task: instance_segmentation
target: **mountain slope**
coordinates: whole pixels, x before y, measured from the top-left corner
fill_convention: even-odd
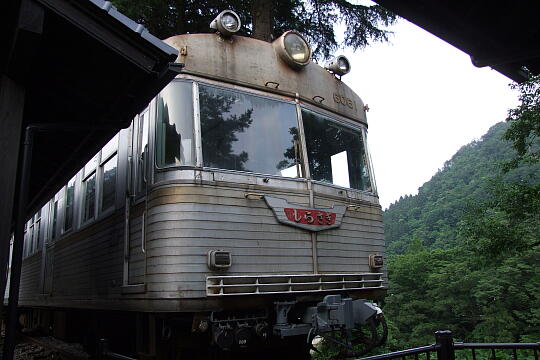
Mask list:
[[[510,160],[515,154],[509,142],[502,140],[502,135],[508,127],[507,123],[502,122],[492,126],[483,137],[464,146],[427,182],[420,188],[418,194],[413,196],[409,195],[401,198],[384,212],[383,217],[385,229],[385,236],[389,254],[403,254],[413,240],[419,241],[428,248],[452,248],[458,243],[458,225],[467,206],[471,201],[484,200],[487,195],[486,188],[490,181],[500,176],[499,163]],[[529,172],[538,172],[539,165],[518,168],[504,175],[504,180],[527,180]]]

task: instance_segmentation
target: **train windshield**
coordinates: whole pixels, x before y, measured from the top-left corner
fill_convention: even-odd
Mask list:
[[[199,93],[200,115],[203,156],[203,165],[206,167],[235,170],[290,177],[300,176],[299,155],[297,150],[298,134],[296,110],[294,104],[216,87],[199,84]]]
[[[365,148],[363,131],[347,127],[338,123],[330,118],[305,109],[303,109],[302,114],[311,178],[315,180],[326,182],[345,187],[368,191],[372,190],[368,164],[369,162]]]
[[[294,103],[199,83],[199,108],[202,151],[202,166],[210,168],[233,170],[288,177],[302,177],[300,136],[298,131],[296,107]],[[309,166],[311,178],[315,180],[364,191],[373,191],[368,155],[366,150],[364,129],[350,127],[327,116],[303,108],[301,112],[308,158],[305,167]],[[194,115],[197,109],[193,108],[193,82],[179,82],[170,83],[158,96],[156,130],[156,162],[158,167],[183,166],[196,166]]]
[[[156,143],[156,160],[158,167],[162,167],[184,165],[195,165],[195,148],[193,118],[192,82],[173,82],[166,87],[160,94],[157,99]]]

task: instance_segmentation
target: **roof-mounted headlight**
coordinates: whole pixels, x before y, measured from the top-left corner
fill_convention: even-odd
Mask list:
[[[311,57],[311,49],[309,45],[302,35],[295,31],[287,31],[279,38],[274,42],[276,50],[281,59],[287,63],[290,66],[296,69],[299,69],[309,64]]]
[[[223,10],[211,23],[209,28],[216,29],[222,35],[225,37],[228,37],[239,31],[241,26],[241,22],[239,17],[234,11],[230,10]]]
[[[350,72],[350,63],[348,59],[344,56],[340,55],[330,60],[325,66],[325,68],[333,73],[341,76],[346,74]]]

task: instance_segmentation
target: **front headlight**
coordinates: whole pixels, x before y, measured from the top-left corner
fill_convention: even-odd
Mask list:
[[[234,11],[230,10],[224,10],[210,23],[210,28],[218,30],[221,35],[225,37],[228,37],[239,31],[241,26],[241,22],[239,17]]]
[[[275,47],[281,59],[287,63],[290,66],[296,69],[299,69],[309,64],[311,56],[311,48],[301,34],[295,31],[288,31],[275,41]]]
[[[236,31],[239,27],[239,22],[237,18],[230,13],[225,13],[221,19],[222,24],[227,30],[232,31]]]
[[[350,72],[350,63],[348,59],[344,56],[340,55],[330,60],[325,66],[325,68],[333,73],[341,76],[346,74]]]

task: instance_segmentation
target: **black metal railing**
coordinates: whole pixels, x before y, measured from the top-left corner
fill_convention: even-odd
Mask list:
[[[440,349],[440,345],[436,344],[415,348],[400,351],[384,354],[366,357],[359,360],[382,360],[400,358],[405,358],[408,356],[414,356],[414,360],[419,360],[419,355],[424,354],[426,355],[426,359],[430,360],[431,358],[430,354]]]
[[[534,360],[539,360],[540,343],[454,343],[454,350],[470,350],[472,360],[478,360],[478,355],[476,350],[488,350],[488,358],[491,360],[503,359],[500,355],[498,357],[496,350],[500,350],[504,349],[511,350],[511,355],[504,358],[510,358],[510,357],[514,360],[518,360],[518,350],[532,350],[532,353]]]
[[[432,357],[438,360],[456,360],[456,350],[471,350],[471,360],[479,360],[479,356],[477,350],[488,350],[488,355],[480,358],[491,360],[505,360],[507,359],[518,360],[518,350],[532,350],[532,355],[534,360],[539,360],[540,343],[470,343],[454,342],[451,331],[445,330],[435,332],[436,343],[431,345],[373,356],[358,359],[361,360],[386,360],[399,358],[406,360],[413,358],[419,360],[421,355],[425,355],[421,359],[430,360]],[[497,355],[497,350],[511,350],[511,354],[505,356]],[[459,358],[469,358],[466,354],[464,357],[460,351]]]

